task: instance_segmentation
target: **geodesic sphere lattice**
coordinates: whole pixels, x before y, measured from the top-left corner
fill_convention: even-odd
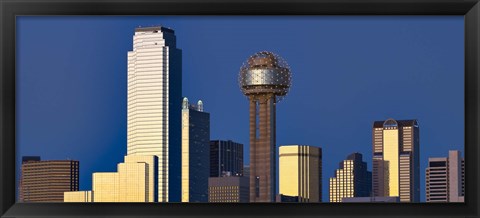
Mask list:
[[[290,69],[286,61],[278,55],[267,51],[263,51],[254,54],[248,58],[246,62],[243,63],[239,73],[239,86],[244,95],[261,95],[272,94],[276,96],[277,102],[281,100],[289,91],[291,84],[291,74]]]

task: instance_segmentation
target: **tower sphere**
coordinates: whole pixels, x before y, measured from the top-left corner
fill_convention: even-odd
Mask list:
[[[253,95],[264,95],[273,94],[276,98],[276,102],[280,101],[289,91],[291,84],[291,74],[290,69],[286,61],[278,55],[274,53],[266,51],[262,51],[250,56],[242,66],[239,73],[239,86],[244,95],[248,96]]]

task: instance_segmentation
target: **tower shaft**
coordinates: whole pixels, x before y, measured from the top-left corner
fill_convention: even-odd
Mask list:
[[[253,95],[249,96],[250,108],[250,202],[273,202],[274,200],[276,187],[275,186],[276,173],[275,142],[275,98],[274,94],[267,94],[265,95]]]

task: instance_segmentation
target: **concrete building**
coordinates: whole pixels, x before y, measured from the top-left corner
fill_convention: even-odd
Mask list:
[[[243,148],[243,144],[237,143],[230,140],[225,141],[223,140],[211,140],[210,143],[210,177],[219,177],[226,173],[229,173],[236,176],[240,176],[244,174],[244,167],[243,154],[244,156]]]
[[[238,176],[224,176],[222,177],[210,177],[208,181],[209,191],[208,202],[227,203],[244,203],[249,202],[249,181],[248,177]]]
[[[184,97],[182,108],[182,190],[182,202],[208,202],[208,180],[210,173],[210,114],[203,110],[203,102],[199,100],[197,105],[193,105],[189,104],[188,99]]]
[[[318,147],[302,145],[285,145],[279,147],[279,194],[293,197],[298,196],[301,202],[321,202],[322,196],[322,150]]]
[[[19,180],[18,191],[18,200],[19,202],[23,202],[24,201],[23,190],[23,183],[22,178],[21,176]],[[41,160],[40,156],[22,156],[22,164],[31,161],[39,161]]]
[[[21,174],[21,186],[19,196],[19,202],[64,202],[64,191],[78,191],[79,187],[79,161],[73,160],[40,160],[40,157],[26,157],[22,159]]]
[[[64,192],[64,202],[93,202],[93,192],[91,191],[71,191],[67,192]]]
[[[156,184],[157,172],[157,165],[158,161],[157,156],[141,156],[132,155],[128,156],[125,156],[125,163],[119,163],[117,167],[117,172],[107,172],[93,173],[92,190],[95,195],[94,198],[94,202],[157,202],[157,189]]]
[[[358,153],[354,153],[347,156],[346,160],[339,163],[339,169],[336,170],[334,177],[330,178],[329,189],[329,196],[330,202],[342,202],[342,198],[361,197],[367,197],[371,196],[371,190],[372,184],[371,180],[372,174],[367,169],[367,163],[362,161],[362,154]]]
[[[176,37],[173,30],[168,28],[156,26],[136,28],[133,38],[133,50],[128,52],[128,70],[127,147],[127,156],[131,155],[156,156],[158,160],[158,176],[156,180],[157,198],[159,202],[179,202],[181,189],[181,145],[181,135],[182,67],[182,51],[176,47]]]
[[[464,159],[460,155],[460,151],[456,150],[453,150],[449,152],[449,156],[445,157],[429,158],[428,162],[428,166],[426,169],[426,202],[464,202]]]
[[[288,93],[291,83],[291,74],[288,64],[279,56],[271,52],[263,51],[255,54],[248,58],[246,62],[242,65],[239,75],[239,84],[242,91],[249,99],[250,125],[250,202],[274,202],[276,190],[276,121],[276,106],[281,99]]]
[[[385,121],[375,121],[373,125],[372,134],[373,165],[372,182],[373,196],[378,197],[399,197],[401,202],[419,202],[420,198],[420,181],[419,168],[420,168],[419,159],[420,155],[419,128],[417,120],[399,120],[389,119]]]

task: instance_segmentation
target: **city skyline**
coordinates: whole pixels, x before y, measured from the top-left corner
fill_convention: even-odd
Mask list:
[[[374,115],[370,114],[369,116],[362,117],[361,122],[351,122],[353,117],[351,116],[345,116],[349,114],[345,113],[341,113],[345,109],[343,106],[347,106],[346,108],[349,108],[349,110],[355,113],[359,113],[357,111],[353,111],[351,107],[347,107],[349,106],[348,101],[352,101],[352,96],[347,94],[347,96],[350,96],[350,100],[349,98],[345,99],[343,99],[339,102],[338,100],[342,98],[338,98],[343,95],[341,94],[345,95],[345,93],[341,93],[342,89],[338,89],[337,92],[340,91],[340,96],[338,96],[337,94],[337,98],[328,98],[328,95],[324,95],[322,91],[313,91],[315,92],[310,91],[310,93],[306,92],[300,92],[303,91],[301,90],[306,88],[304,84],[308,84],[309,83],[304,80],[305,78],[305,72],[303,75],[301,74],[296,73],[293,79],[293,84],[294,89],[292,89],[292,96],[286,99],[284,104],[283,102],[278,106],[277,119],[278,119],[277,124],[278,128],[282,129],[282,131],[278,130],[277,131],[277,146],[280,144],[289,144],[293,143],[298,144],[313,144],[317,145],[322,148],[325,152],[330,152],[331,155],[325,156],[330,159],[328,160],[324,160],[325,165],[326,164],[333,164],[341,160],[341,158],[334,158],[340,156],[344,157],[347,153],[348,152],[343,153],[338,151],[342,149],[334,150],[333,148],[340,146],[340,147],[344,146],[344,148],[346,148],[350,147],[349,151],[347,152],[362,151],[360,152],[366,155],[365,159],[369,160],[370,159],[368,156],[371,145],[371,141],[368,140],[369,136],[371,136],[371,132],[370,132],[368,127],[365,127],[357,128],[359,130],[366,129],[366,131],[358,131],[362,133],[360,133],[354,137],[353,136],[353,140],[350,140],[350,144],[362,144],[361,146],[345,145],[341,145],[343,144],[347,144],[336,136],[335,135],[329,136],[329,133],[335,132],[335,129],[339,129],[339,127],[334,125],[336,124],[340,124],[341,122],[338,123],[334,122],[328,121],[325,116],[330,113],[325,113],[325,109],[321,109],[314,115],[318,115],[320,119],[315,119],[315,117],[309,116],[304,116],[308,114],[312,115],[312,113],[308,113],[309,110],[310,112],[313,106],[313,109],[318,109],[316,105],[314,101],[318,101],[323,98],[329,101],[321,107],[326,108],[327,111],[333,108],[337,108],[339,113],[338,114],[342,116],[340,117],[346,117],[343,119],[347,119],[350,120],[349,125],[340,125],[344,131],[348,133],[349,131],[350,130],[355,129],[354,127],[362,126],[366,126],[364,124],[368,122],[367,126],[370,126],[372,121],[375,120],[380,120],[383,118],[387,119],[388,118],[392,117],[395,119],[417,118],[420,120],[423,129],[425,128],[424,124],[430,127],[425,129],[427,129],[427,137],[424,136],[421,140],[427,139],[427,141],[431,140],[435,137],[430,134],[432,133],[428,134],[428,131],[432,131],[431,126],[431,125],[435,125],[436,121],[444,123],[447,118],[445,117],[436,116],[434,120],[424,119],[427,118],[428,116],[425,117],[425,114],[422,115],[422,111],[427,111],[431,112],[432,108],[432,107],[441,111],[449,111],[451,110],[456,111],[453,109],[448,107],[442,108],[438,107],[443,104],[437,105],[437,109],[435,106],[430,107],[423,105],[421,106],[425,106],[427,107],[422,108],[418,107],[418,108],[411,109],[401,108],[404,110],[395,109],[394,112],[389,112],[389,115],[384,114],[388,112],[379,113]],[[225,126],[221,124],[223,123],[218,121],[219,118],[214,118],[214,116],[219,116],[226,121],[230,120],[224,116],[226,115],[222,115],[217,108],[221,105],[229,105],[229,108],[238,108],[238,113],[242,114],[239,112],[246,109],[242,108],[241,104],[245,104],[245,102],[244,98],[240,97],[239,96],[240,93],[237,93],[230,98],[234,100],[232,101],[225,98],[217,98],[222,100],[218,101],[219,100],[208,100],[210,106],[207,110],[211,111],[212,117],[212,138],[230,139],[235,141],[239,141],[239,142],[248,146],[248,141],[245,141],[245,136],[241,135],[245,135],[245,130],[239,131],[235,131],[234,132],[235,128],[231,130],[227,129],[223,131],[219,130],[219,126]],[[194,74],[190,74],[188,75],[192,77],[188,77],[192,82],[192,80],[195,82],[188,85],[183,85],[186,86],[190,86],[190,92],[194,95],[202,95],[197,97],[191,97],[194,99],[214,99],[216,98],[212,98],[212,96],[204,94],[205,90],[209,90],[208,89],[200,88],[201,87],[192,86],[192,84],[196,84],[197,85],[202,84],[202,80],[196,79],[195,80],[196,76]],[[414,81],[413,84],[417,83],[424,84],[429,84],[431,85],[435,83],[428,83],[429,81],[428,80],[433,78],[433,82],[443,81],[447,78],[446,75],[450,75],[451,74],[447,74],[440,69],[439,73],[443,73],[441,78],[440,78],[434,76],[431,78],[415,77],[415,74],[409,75],[411,76],[413,75],[416,80],[411,80],[406,79],[410,77],[404,78],[407,80],[399,80],[403,82],[402,87],[405,83],[409,84],[412,84],[412,81]],[[301,73],[302,71],[302,67],[297,63],[304,63],[304,64],[308,66],[308,63],[300,61],[300,62],[299,61],[299,59],[294,56],[293,57],[291,53],[289,56],[287,51],[287,55],[283,55],[286,53],[284,52],[278,52],[278,53],[286,58],[292,66],[293,67],[295,73],[298,69]],[[219,75],[228,75],[229,79],[232,75],[235,78],[236,75],[235,75],[238,70],[238,68],[240,64],[245,58],[246,57],[240,58],[230,58],[230,56],[226,56],[229,58],[225,59],[219,59],[222,60],[228,60],[232,59],[232,65],[236,65],[231,67],[237,69],[237,70],[233,71],[221,72],[223,74],[216,74]],[[441,145],[449,149],[459,149],[453,146],[458,145],[456,146],[461,146],[461,150],[463,150],[463,145],[459,143],[460,142],[455,143],[447,142],[450,140],[451,142],[451,139],[447,138],[448,139],[442,138],[441,143],[427,143],[427,145],[425,145],[424,141],[422,141],[422,149],[424,146],[436,146],[430,144],[447,144],[445,145]],[[427,97],[426,96],[434,97],[438,95],[442,96],[442,101],[440,101],[441,104],[441,102],[446,99],[443,97],[451,97],[453,96],[446,95],[442,95],[442,94],[441,90],[434,89],[437,87],[438,86],[433,86],[433,93],[426,92],[429,94],[425,95],[425,93],[419,92],[419,96]],[[340,82],[338,76],[337,78],[334,74],[330,75],[329,73],[329,75],[325,77],[325,81],[321,81],[320,80],[321,84],[326,85],[326,83],[325,82],[329,81],[334,83],[335,85],[335,82]],[[101,160],[106,162],[108,161],[114,164],[121,162],[122,161],[118,161],[118,155],[112,155],[110,152],[110,156],[106,156],[105,155],[106,159]],[[323,122],[319,123],[321,122],[315,123],[318,124],[317,128],[313,129],[309,128],[309,123],[304,119],[308,117],[310,119],[318,120]],[[436,60],[431,63],[440,63],[442,62],[436,59],[440,57],[436,57],[433,53],[427,58],[421,60],[431,64],[428,60]],[[446,122],[452,124],[452,126],[456,127],[456,129],[461,129],[456,131],[451,132],[458,135],[459,133],[456,132],[463,132],[463,123],[463,119],[461,120],[462,124],[462,125],[455,125],[455,122]],[[288,126],[292,125],[300,127],[305,127],[301,129],[303,131],[294,131],[295,134],[291,133],[291,131],[285,131],[288,130]],[[346,82],[349,86],[346,87],[351,87],[347,90],[353,89],[352,90],[360,91],[361,94],[363,89],[359,89],[353,88],[355,84],[352,84],[351,81],[347,80],[346,81],[342,81],[342,82]],[[121,144],[122,139],[117,139],[113,141],[119,140],[119,141],[115,147],[119,147],[117,149],[118,149],[122,148],[123,152],[121,151],[117,151],[117,154],[119,153],[123,153],[124,149],[125,145]],[[291,113],[295,111],[295,110],[291,111],[291,109],[289,112],[289,108],[295,107],[299,107],[303,110],[299,110],[305,112],[304,114],[295,113]],[[422,157],[421,163],[422,165],[425,160],[425,156],[432,156],[436,155],[433,149],[429,151],[431,152],[427,152],[424,157]],[[450,88],[441,87],[444,89],[451,92],[454,91],[458,92],[463,90],[460,86],[456,88],[457,89],[453,88],[449,87]],[[214,80],[217,81],[223,81],[230,86],[233,84],[231,82],[235,83],[236,81],[235,79],[232,81],[227,80],[227,79],[223,80],[219,76],[218,80]],[[299,98],[298,93],[297,93],[295,98],[293,96],[293,91],[295,91],[295,86],[300,87],[296,90],[301,93],[306,94]],[[238,126],[241,126],[241,129],[245,129],[245,125],[248,129],[248,123],[246,126],[244,121],[242,120],[238,122],[231,122],[234,123],[238,123]],[[365,102],[361,105],[356,105],[355,109],[358,110],[362,111],[362,106],[364,109],[366,104],[367,105],[369,104]],[[388,101],[382,101],[383,106],[388,108],[389,105],[392,105],[392,102]],[[202,75],[205,74],[206,78],[208,78],[208,73],[206,70],[209,68],[197,68],[200,69],[204,69],[202,73],[198,73]],[[462,117],[464,112],[460,110],[463,109],[463,104],[459,104],[460,108],[457,108],[457,110],[462,112],[458,116]],[[311,130],[315,130],[315,134],[316,133],[314,138],[310,137],[306,137],[304,136],[308,136],[311,131]],[[257,47],[254,51],[249,51],[248,53],[252,53],[255,52],[259,50],[265,50],[262,48],[257,48],[261,46],[255,45],[251,45]],[[184,67],[190,66],[189,64],[185,64],[186,60],[192,61],[191,56],[190,59],[184,56]],[[332,23],[342,24],[342,19],[338,20],[333,19]],[[455,82],[458,77],[448,77],[448,82],[451,83],[453,82],[452,79],[455,79]],[[433,102],[431,101],[436,102],[434,98],[429,98],[428,104],[429,103],[430,104]],[[175,26],[175,30],[177,35],[180,35],[178,31],[179,31],[179,27]],[[186,52],[186,48],[190,46],[181,45],[182,49]],[[22,110],[22,99],[26,99],[24,98],[20,98],[20,110]],[[315,78],[315,74],[313,73],[306,73],[306,75],[313,76],[313,78]],[[20,91],[20,97],[22,97],[22,92],[23,94],[28,93],[29,88],[28,90],[27,88],[27,92],[23,91],[24,92]],[[234,93],[228,89],[223,88],[223,90],[229,90],[225,92],[227,93]],[[114,146],[112,145],[108,145],[103,149],[107,149],[103,151],[108,151],[109,146]],[[275,22],[267,19],[267,21],[263,21],[263,23],[268,22],[266,23],[270,22],[277,23]],[[24,75],[26,74],[22,74],[22,69],[24,68],[20,67],[20,76]],[[21,121],[26,117],[22,117],[22,115],[20,112],[20,121]],[[114,135],[116,135],[125,134],[125,133],[121,131],[118,133]],[[376,23],[371,20],[366,19],[366,23],[371,22]],[[19,132],[21,135],[22,131],[22,125],[20,125],[20,130]],[[118,66],[118,70],[119,69],[125,68],[125,66]],[[95,171],[112,171],[110,170],[105,170],[100,169]],[[186,93],[182,94],[185,96],[191,96],[190,94]],[[29,150],[29,152],[35,152],[35,148]],[[382,107],[378,107],[385,111],[389,111],[388,110]],[[221,86],[219,87],[225,87],[225,85],[223,84],[216,84]],[[47,143],[43,142],[41,146],[50,146],[48,145],[44,145]],[[401,96],[396,96],[398,100],[402,99]],[[19,142],[21,145],[24,139],[20,139]],[[238,90],[236,86],[235,86],[231,88],[233,88],[238,92]],[[243,118],[240,119],[244,119],[246,118],[245,114],[244,116],[238,116]],[[339,116],[331,116],[337,119],[339,119]],[[422,21],[425,22],[433,22],[432,20],[428,20],[426,21]],[[395,20],[393,18],[393,22],[399,22],[401,21]],[[285,132],[288,132],[292,134],[281,134]],[[463,140],[463,138],[460,138],[456,140],[459,141]],[[91,145],[86,144],[82,145],[87,147]],[[246,157],[247,161],[245,164],[249,165],[248,164],[248,157]],[[382,26],[380,21],[380,24],[372,24],[375,25],[373,26],[378,25]],[[246,51],[241,54],[237,54],[240,55],[245,55]],[[432,87],[432,86],[427,86],[431,91]],[[342,68],[343,70],[342,66],[338,65],[337,68]],[[119,117],[124,120],[126,118],[121,116]],[[232,137],[232,135],[236,135],[234,134],[239,135],[236,137]],[[45,156],[42,152],[38,155]],[[118,74],[120,78],[125,76]],[[377,95],[381,96],[383,96],[381,92]],[[23,149],[27,147],[24,147],[20,146],[20,149]],[[21,49],[25,47],[20,46],[20,51],[22,51]],[[76,98],[74,99],[81,100],[82,100],[82,98]],[[184,41],[182,43],[188,44],[188,42]],[[95,85],[95,81],[94,83],[89,85],[93,86]],[[218,69],[222,69],[222,65],[218,65],[221,67]],[[294,98],[295,100],[289,100],[290,98]],[[180,37],[177,41],[181,42]],[[292,63],[291,59],[296,60]],[[305,140],[303,141],[298,141],[298,139]],[[20,34],[20,39],[22,38],[22,34]],[[69,155],[67,151],[66,153],[67,157]],[[86,188],[82,188],[81,190],[86,190]],[[237,22],[242,22],[240,21],[234,21],[234,23]],[[444,57],[446,54],[441,53]],[[334,139],[335,143],[332,142],[332,139]],[[122,154],[121,158],[123,158],[124,153]],[[428,48],[427,50],[432,48],[427,46]],[[192,59],[194,63],[196,59]],[[377,80],[377,82],[383,81],[381,80]],[[109,101],[101,103],[105,104]],[[124,110],[120,108],[116,110]],[[76,121],[78,122],[73,122],[77,124],[80,122]],[[439,124],[437,128],[441,128]],[[328,126],[328,130],[324,128]],[[442,150],[437,147],[435,149]],[[425,152],[421,152],[422,156]],[[195,30],[196,30],[195,27],[191,27]],[[122,92],[117,95],[122,95]],[[354,103],[357,102],[358,104],[358,101],[353,101]],[[422,120],[423,120],[427,121],[423,123]],[[324,135],[320,134],[317,133],[324,133]],[[80,174],[85,175],[85,172]],[[289,22],[293,22],[297,19],[293,19],[295,20]],[[405,29],[407,25],[403,26]],[[367,88],[367,93],[369,93],[369,91]],[[217,96],[216,94],[213,94],[213,96]],[[447,108],[450,110],[445,110],[445,108]],[[20,86],[20,90],[22,90],[21,87],[23,86]],[[116,103],[112,103],[112,104],[117,105]],[[435,113],[432,114],[438,114],[439,112]],[[219,134],[222,133],[222,132],[227,134]],[[182,25],[186,25],[184,22]],[[415,36],[421,38],[423,38],[419,36]],[[459,53],[455,53],[456,56]],[[293,65],[296,65],[294,69]],[[298,78],[299,82],[296,82]],[[218,90],[219,86],[216,86]],[[359,87],[364,87],[365,89],[364,85]],[[101,95],[102,97],[102,93],[98,93]],[[376,98],[377,100],[378,96],[376,96],[375,100]],[[249,131],[246,131],[247,135]],[[114,148],[110,148],[114,150],[116,150]],[[244,153],[248,154],[248,151]],[[384,76],[382,79],[385,80]],[[114,79],[113,81],[117,80],[118,79]],[[300,44],[302,43],[298,42],[296,42]],[[444,80],[438,80],[440,79],[444,79]],[[110,89],[107,89],[107,93],[108,91]],[[360,97],[355,95],[354,95],[356,97]],[[235,102],[233,105],[231,103]],[[289,104],[293,106],[288,106]],[[107,160],[109,159],[114,159],[112,160]],[[81,185],[85,183],[84,181]],[[325,189],[323,190],[329,190],[327,189],[323,188]],[[409,24],[409,25],[413,25],[414,24]],[[114,85],[115,88],[117,86],[115,85]],[[312,95],[310,94],[315,94],[316,95]],[[441,127],[444,128],[448,128],[446,127]],[[332,149],[327,149],[327,148],[331,148]],[[31,153],[34,154],[38,154],[36,153]],[[21,26],[22,22],[20,22]],[[337,29],[338,33],[339,29]],[[327,31],[325,31],[326,35]],[[463,33],[459,35],[463,35]],[[429,54],[431,53],[425,52]],[[234,55],[233,53],[230,55]],[[20,59],[21,63],[22,59]],[[420,68],[422,67],[420,64]],[[390,77],[392,76],[390,73]],[[186,75],[183,77],[187,77]],[[415,87],[413,88],[417,88],[419,87]],[[213,109],[213,111],[211,110],[209,109]],[[96,111],[92,111],[90,112],[94,112]],[[383,114],[383,115],[379,115],[379,114]],[[29,145],[25,145],[23,146],[27,146]],[[47,154],[45,155],[49,155],[51,154]],[[61,158],[63,157],[59,157],[57,158]],[[92,167],[90,164],[90,168]],[[395,71],[394,69],[391,70]],[[28,155],[27,153],[24,154]],[[299,26],[301,26],[300,23]],[[22,29],[19,30],[22,31]],[[185,31],[185,29],[182,30]],[[272,29],[269,30],[272,31]],[[22,45],[21,42],[20,45]],[[270,46],[272,46],[271,43]],[[415,54],[412,55],[415,56]],[[324,64],[327,65],[327,63]],[[343,92],[345,92],[344,89]],[[212,103],[209,102],[212,101]],[[229,115],[228,112],[227,115]],[[81,121],[80,124],[82,124]],[[364,139],[367,138],[367,140]],[[435,140],[432,141],[435,142]],[[323,183],[325,183],[324,180]],[[444,19],[446,18],[441,18]],[[131,33],[131,28],[130,31]],[[265,42],[267,41],[262,41]],[[459,49],[462,50],[464,49]],[[295,63],[297,64],[292,64]],[[430,68],[425,68],[428,69]],[[120,70],[123,71],[125,70]],[[392,74],[395,75],[397,74]],[[96,75],[99,76],[101,75]],[[304,78],[303,80],[301,79]],[[462,79],[464,78],[459,78]],[[113,91],[113,86],[112,88]],[[330,92],[333,93],[335,92]],[[436,95],[431,95],[434,94]],[[447,101],[450,102],[452,101]],[[331,106],[333,105],[334,107]],[[452,107],[454,106],[449,106]],[[329,111],[332,112],[334,111]],[[286,125],[289,124],[291,125]],[[322,126],[325,125],[327,126]],[[214,132],[217,131],[216,133]],[[441,135],[443,134],[438,134]],[[318,135],[319,137],[316,136]],[[331,160],[334,159],[336,160]]]

